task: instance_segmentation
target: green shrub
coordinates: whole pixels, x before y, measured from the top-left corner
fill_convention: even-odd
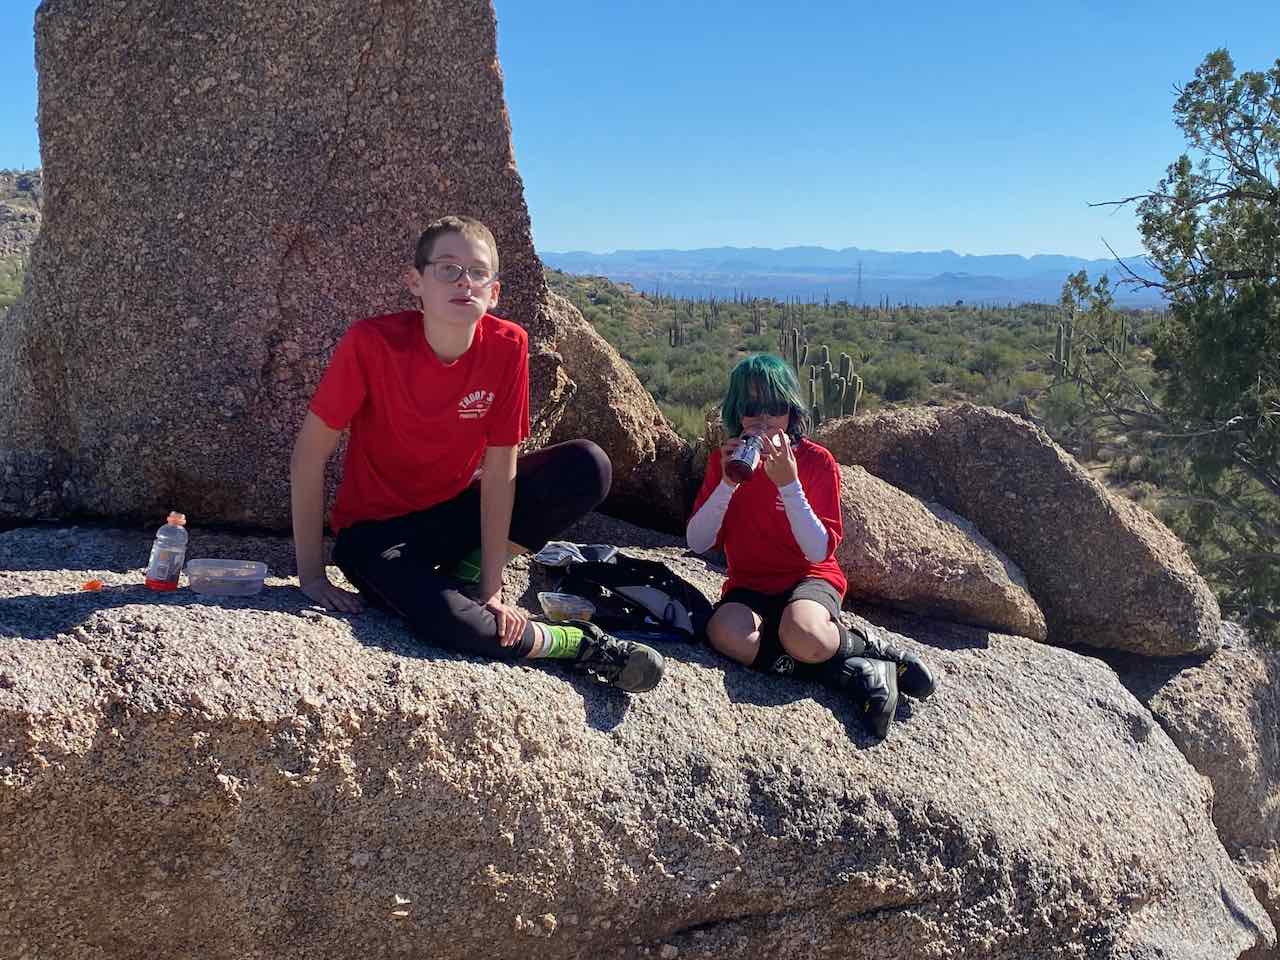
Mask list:
[[[681,403],[659,403],[659,407],[677,433],[689,442],[694,442],[705,433],[705,420],[702,408]]]
[[[1052,386],[1040,397],[1040,409],[1047,431],[1056,437],[1063,435],[1070,431],[1088,411],[1088,405],[1081,395],[1078,387],[1073,383],[1061,383]]]
[[[21,258],[9,258],[0,260],[0,316],[4,315],[21,294],[25,270],[25,261]]]
[[[923,399],[927,394],[928,380],[918,360],[912,354],[899,354],[867,369],[863,376],[873,391],[881,396],[885,401],[894,402]]]

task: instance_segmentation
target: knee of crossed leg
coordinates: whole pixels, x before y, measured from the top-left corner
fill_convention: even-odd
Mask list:
[[[839,645],[839,631],[826,609],[813,601],[799,600],[788,605],[784,611],[779,628],[779,637],[785,650],[798,661],[805,663],[820,663],[829,659],[837,652]]]
[[[604,500],[608,495],[612,481],[612,465],[607,453],[598,445],[588,439],[577,439],[563,443],[560,454],[567,466],[567,475],[572,478],[574,489],[581,491],[582,500],[591,504],[590,509]]]
[[[756,618],[749,608],[742,604],[730,603],[719,607],[708,623],[707,635],[712,647],[722,654],[748,666],[753,662],[759,649],[758,624]]]

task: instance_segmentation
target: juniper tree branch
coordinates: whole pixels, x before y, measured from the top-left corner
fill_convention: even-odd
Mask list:
[[[1228,503],[1222,499],[1213,499],[1187,494],[1170,493],[1165,496],[1170,500],[1203,506],[1230,514],[1243,520],[1254,527],[1272,542],[1280,541],[1280,526],[1269,521],[1255,511]],[[1280,553],[1263,549],[1254,552],[1265,557],[1280,561]]]

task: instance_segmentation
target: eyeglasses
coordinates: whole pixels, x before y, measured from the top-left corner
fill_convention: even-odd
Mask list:
[[[432,273],[435,279],[441,282],[451,284],[457,282],[465,273],[473,284],[481,287],[489,285],[498,279],[498,275],[488,267],[482,266],[474,266],[466,267],[454,262],[442,260],[426,262],[432,269]]]
[[[786,402],[777,400],[773,401],[747,400],[743,406],[742,417],[757,417],[762,415],[775,416],[782,416],[790,413],[790,405]]]

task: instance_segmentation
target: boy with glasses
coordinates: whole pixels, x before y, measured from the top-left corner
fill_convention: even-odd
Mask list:
[[[502,601],[502,569],[511,554],[537,549],[605,499],[612,470],[605,452],[588,440],[569,441],[518,458],[517,445],[529,434],[527,334],[520,326],[491,315],[500,291],[498,252],[491,232],[476,219],[450,216],[431,223],[420,237],[406,282],[422,309],[364,319],[353,325],[341,339],[311,402],[290,459],[293,523],[300,587],[307,596],[328,609],[354,613],[362,609],[362,597],[401,616],[422,640],[466,653],[504,659],[553,657],[633,693],[654,688],[663,673],[662,656],[647,646],[616,640],[587,622],[545,623]],[[343,474],[329,523],[336,535],[332,559],[361,593],[355,595],[329,582],[322,557],[323,469],[346,428],[350,433]]]

